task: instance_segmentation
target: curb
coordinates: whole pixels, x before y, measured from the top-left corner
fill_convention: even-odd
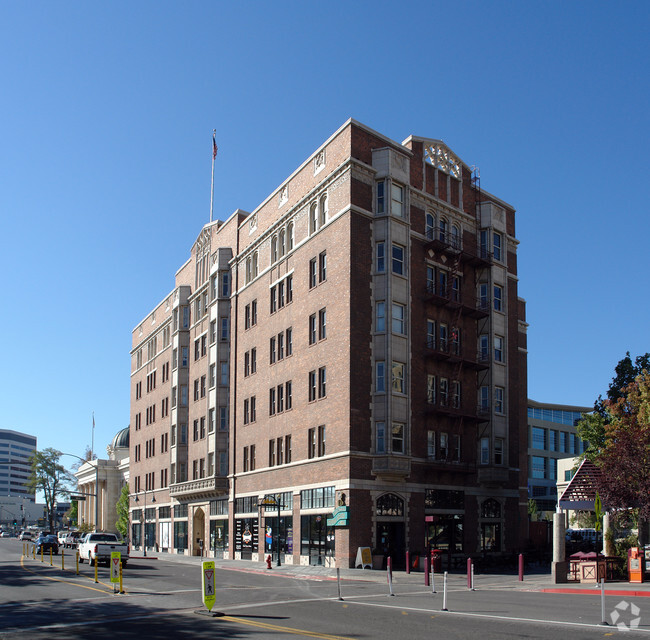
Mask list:
[[[601,595],[601,590],[597,588],[592,589],[566,588],[545,588],[540,591],[544,593],[567,594]],[[605,596],[650,597],[650,591],[627,590],[621,589],[605,589]]]

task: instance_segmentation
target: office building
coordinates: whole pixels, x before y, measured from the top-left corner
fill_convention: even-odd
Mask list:
[[[13,496],[31,502],[35,501],[34,493],[29,490],[27,486],[31,471],[30,457],[37,451],[37,438],[24,433],[11,430],[0,429],[0,496]]]
[[[422,554],[427,547],[443,549],[449,567],[469,553],[517,551],[526,536],[526,303],[519,297],[514,207],[482,188],[479,175],[440,140],[410,136],[401,144],[349,119],[252,212],[236,211],[225,221],[205,224],[191,249],[190,258],[176,273],[174,287],[135,328],[132,337],[130,474],[132,543],[164,551],[258,560],[280,547],[282,562],[354,566],[359,547],[389,553],[399,567],[407,550]]]

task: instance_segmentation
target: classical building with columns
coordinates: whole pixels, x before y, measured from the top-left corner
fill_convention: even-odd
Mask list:
[[[74,473],[78,483],[78,492],[87,499],[78,503],[78,524],[88,524],[98,531],[117,532],[116,523],[118,518],[116,508],[124,484],[128,483],[129,473],[129,426],[118,432],[111,443],[107,448],[108,459],[98,459],[86,462]]]
[[[175,273],[173,286],[133,329],[131,352],[131,529],[134,544],[144,532],[144,545],[167,552],[256,560],[279,552],[284,562],[354,566],[359,548],[370,547],[393,556],[395,568],[404,562],[405,550],[422,554],[428,547],[442,549],[446,566],[454,566],[472,553],[510,553],[520,548],[527,535],[527,358],[525,301],[519,298],[514,207],[483,189],[479,173],[440,140],[410,135],[401,143],[349,119],[321,145],[251,212],[237,211],[200,229],[186,262]]]

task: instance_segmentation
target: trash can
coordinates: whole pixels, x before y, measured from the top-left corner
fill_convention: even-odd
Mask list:
[[[434,573],[442,573],[442,551],[438,549],[431,549],[431,555],[432,569]]]

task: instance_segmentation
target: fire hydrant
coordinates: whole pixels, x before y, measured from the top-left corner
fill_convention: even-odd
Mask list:
[[[266,559],[267,567],[267,569],[272,569],[272,556],[269,554]]]

